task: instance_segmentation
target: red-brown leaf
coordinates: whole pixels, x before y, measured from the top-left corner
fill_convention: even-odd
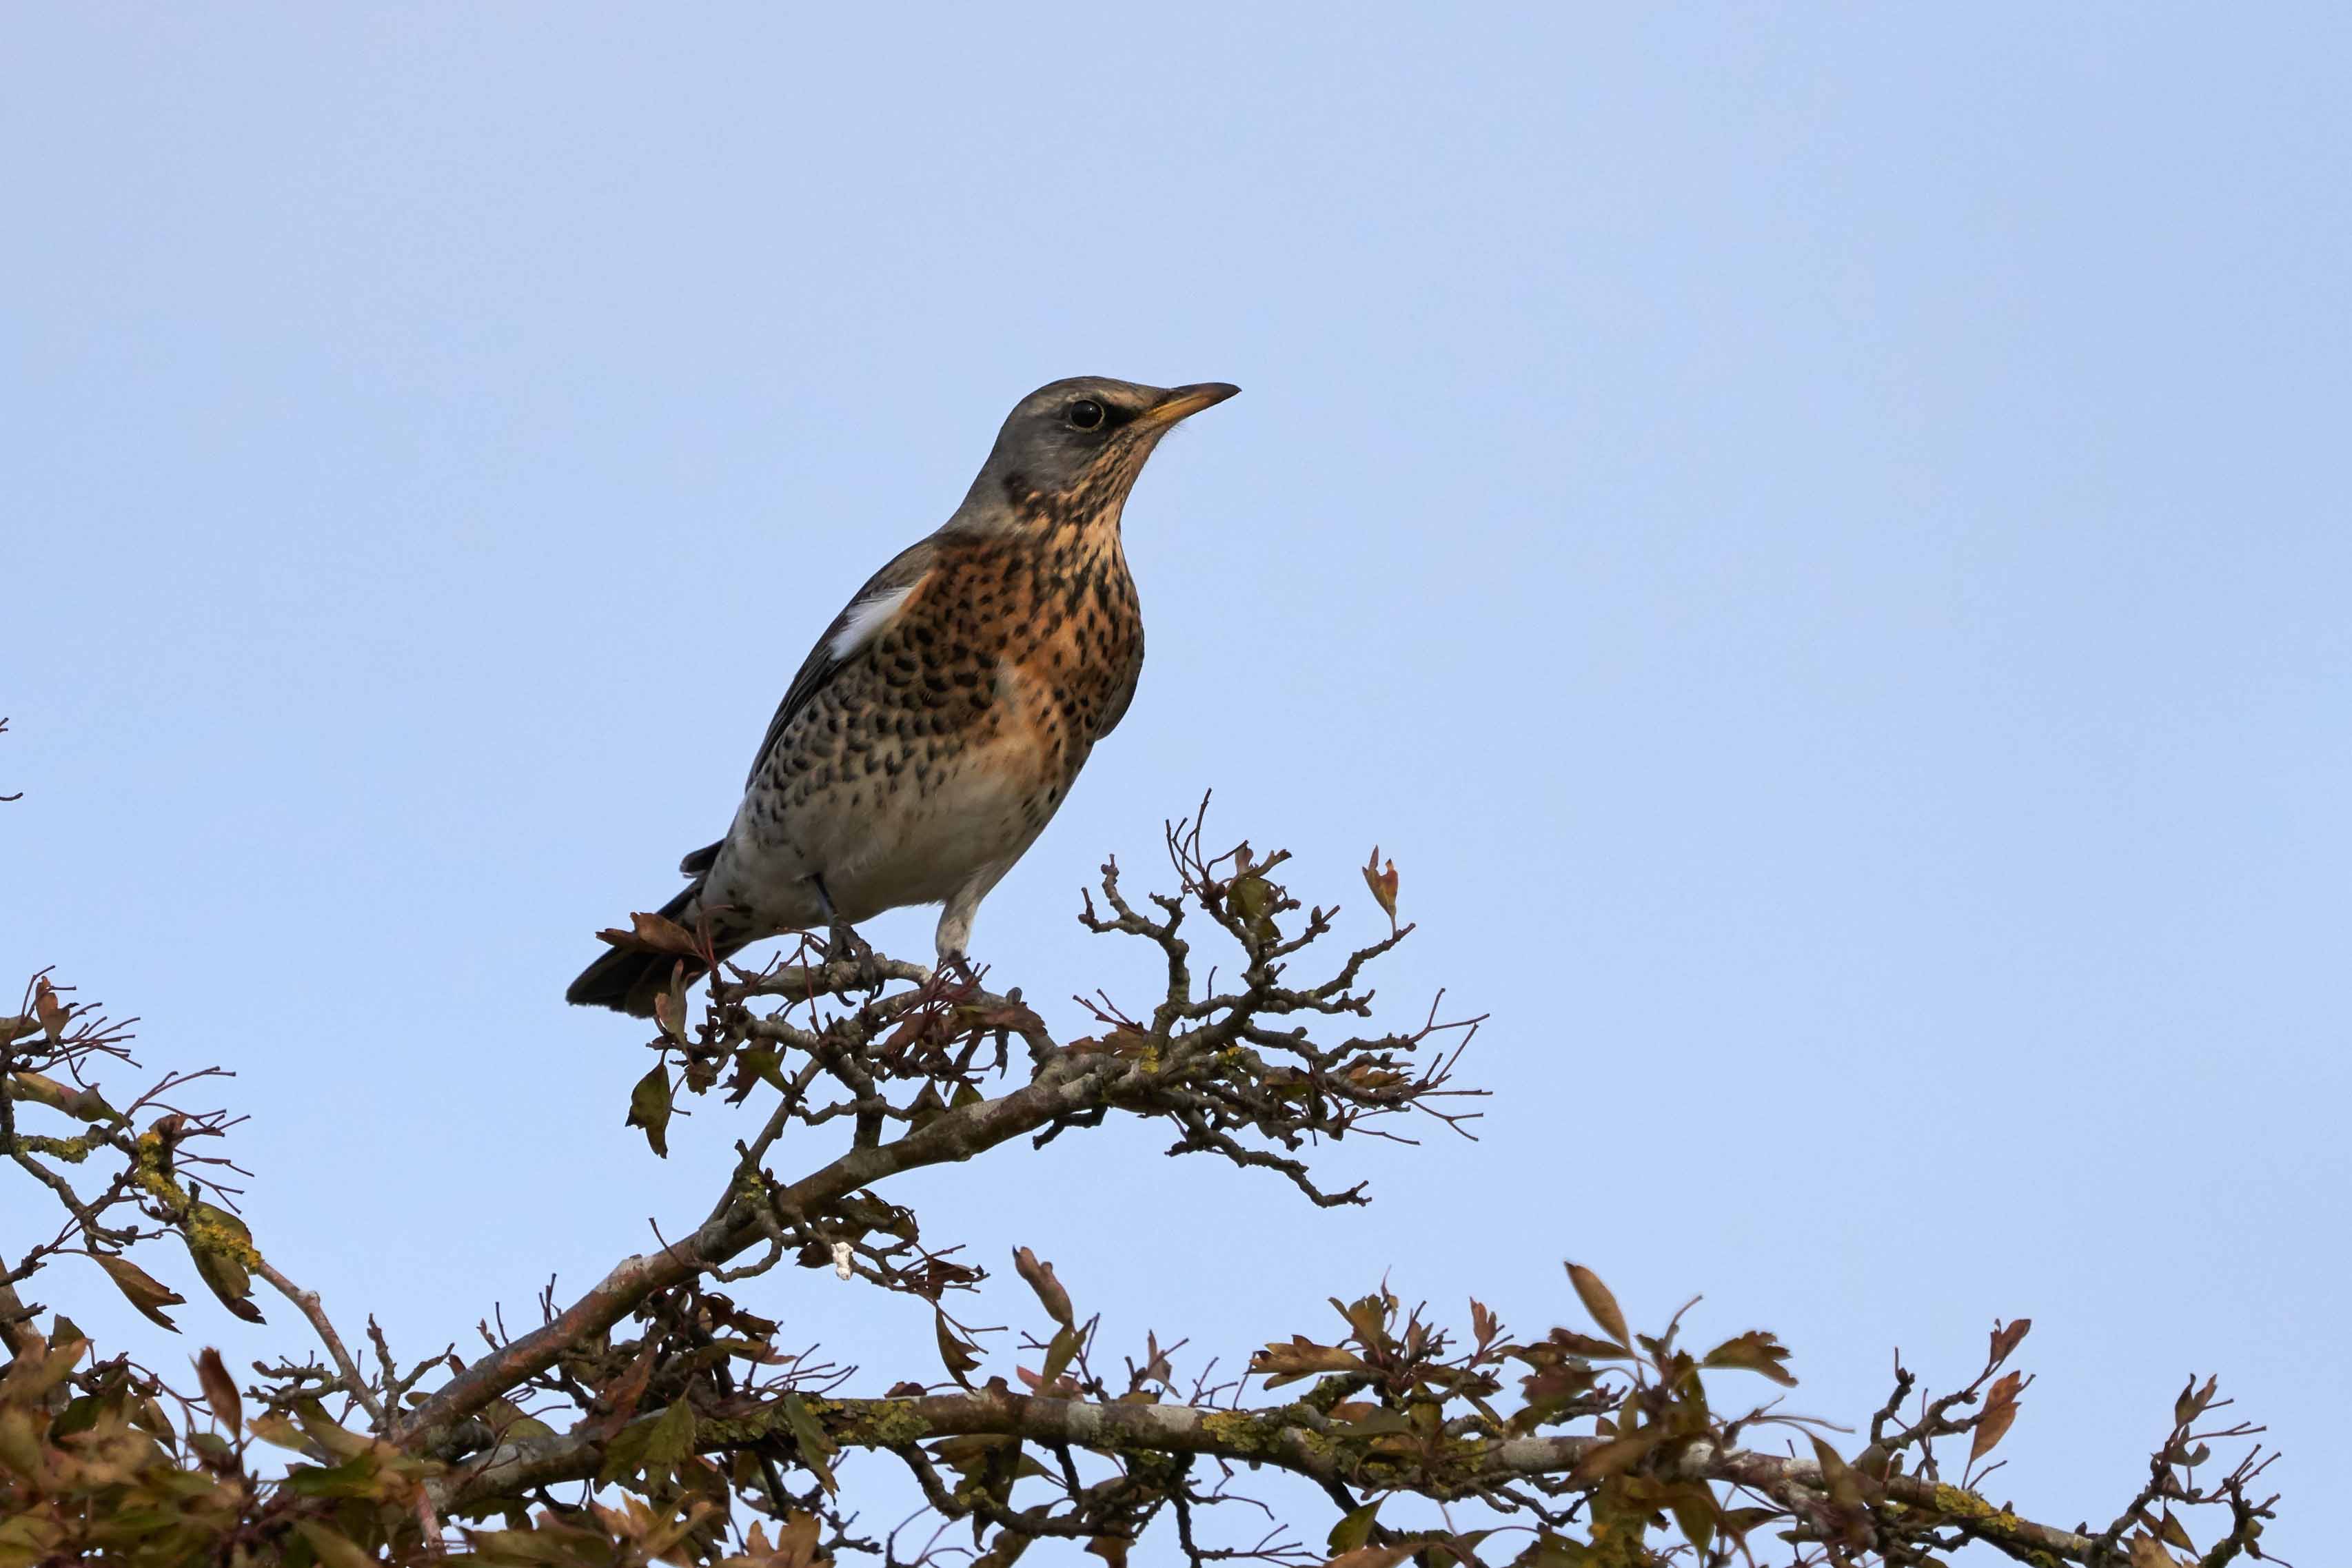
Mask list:
[[[235,1382],[215,1349],[206,1346],[195,1359],[195,1365],[205,1401],[215,1418],[233,1437],[243,1433],[241,1399]]]
[[[2015,1420],[2018,1409],[2017,1397],[2023,1375],[2013,1370],[1999,1378],[1987,1394],[1984,1409],[1974,1430],[1970,1451],[1970,1464],[1979,1461],[1997,1446]]]

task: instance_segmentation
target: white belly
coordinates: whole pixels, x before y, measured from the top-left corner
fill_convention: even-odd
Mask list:
[[[740,814],[712,875],[713,894],[769,929],[803,929],[822,922],[814,880],[820,878],[838,916],[856,924],[888,909],[944,902],[976,880],[993,881],[1035,838],[1025,810],[1036,783],[985,752],[965,754],[918,786],[911,773],[902,772],[892,793],[879,774],[835,787],[804,801],[765,833]]]

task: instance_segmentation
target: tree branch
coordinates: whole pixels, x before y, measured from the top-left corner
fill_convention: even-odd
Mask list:
[[[904,1398],[804,1400],[830,1441],[843,1448],[900,1450],[918,1441],[989,1435],[1093,1449],[1203,1457],[1283,1470],[1321,1484],[1360,1480],[1371,1470],[1381,1487],[1436,1496],[1469,1496],[1500,1481],[1569,1477],[1612,1439],[1594,1437],[1521,1437],[1479,1446],[1457,1466],[1435,1474],[1381,1473],[1369,1437],[1304,1403],[1247,1410],[1066,1399],[1014,1394],[999,1386],[971,1393]],[[435,1485],[441,1506],[457,1511],[525,1494],[532,1488],[595,1477],[607,1448],[622,1437],[576,1433],[505,1444]],[[1883,1481],[1886,1500],[2003,1549],[2091,1564],[2099,1553],[2098,1538],[2024,1520],[1969,1490],[1919,1477],[1895,1475]],[[1793,1490],[1827,1505],[1832,1490],[1820,1461],[1700,1444],[1693,1445],[1658,1476],[1663,1481],[1702,1480],[1780,1495]],[[703,1417],[696,1427],[703,1452],[726,1452],[791,1434],[780,1401]],[[648,1428],[659,1416],[646,1416],[634,1425]]]

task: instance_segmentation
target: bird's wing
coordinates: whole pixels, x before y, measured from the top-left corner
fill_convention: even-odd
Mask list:
[[[938,550],[935,539],[927,538],[901,552],[867,580],[827,629],[798,671],[774,715],[754,758],[747,782],[748,788],[792,720],[836,673],[856,660],[888,626],[935,567]]]

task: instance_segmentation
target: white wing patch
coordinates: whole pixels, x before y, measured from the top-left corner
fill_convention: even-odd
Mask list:
[[[845,661],[876,637],[893,621],[903,605],[919,584],[919,580],[856,602],[847,611],[841,629],[827,645],[831,656],[835,663]]]

